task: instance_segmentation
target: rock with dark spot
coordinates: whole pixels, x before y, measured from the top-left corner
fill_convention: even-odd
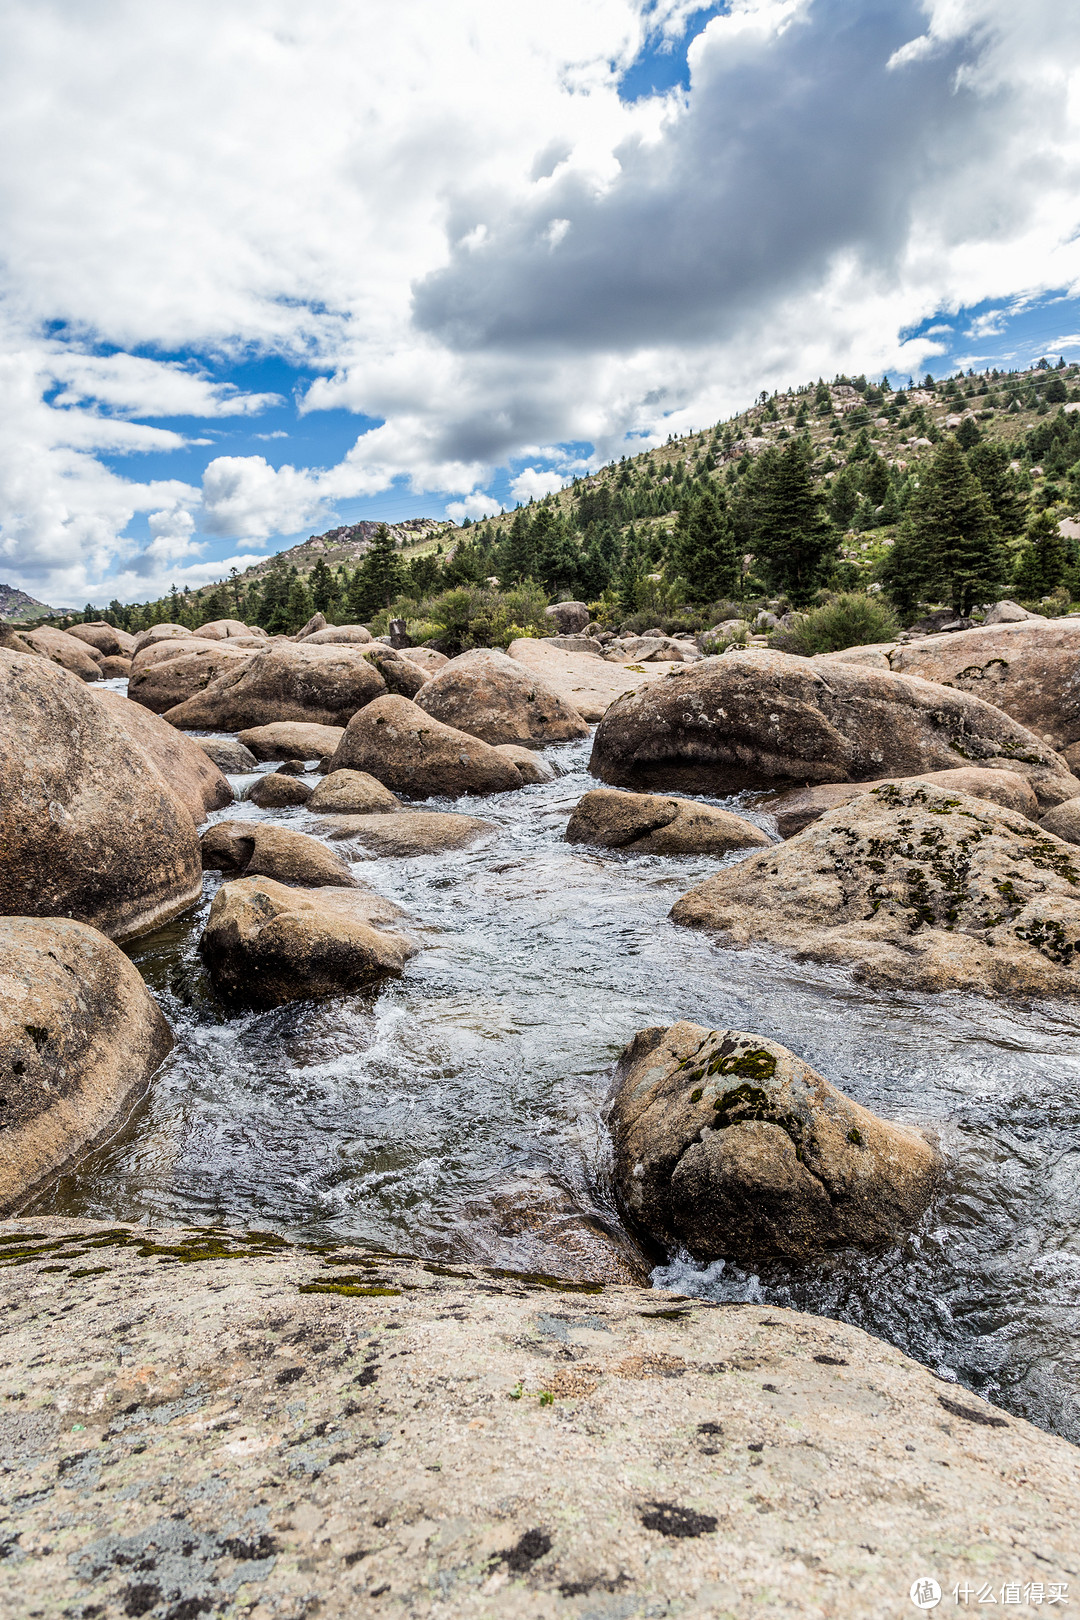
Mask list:
[[[258,762],[253,752],[235,738],[205,738],[191,739],[195,744],[204,751],[221,772],[228,774],[247,774],[254,771]]]
[[[715,1533],[719,1522],[715,1516],[694,1511],[669,1502],[653,1501],[640,1513],[643,1527],[673,1538],[695,1538],[705,1534]]]
[[[694,1257],[755,1263],[774,1257],[798,1260],[829,1249],[851,1246],[875,1248],[892,1240],[920,1220],[941,1177],[941,1158],[918,1131],[882,1120],[849,1099],[786,1048],[756,1035],[684,1023],[639,1032],[619,1060],[612,1090],[609,1121],[615,1148],[615,1179],[620,1200],[631,1223],[668,1252],[684,1245]]]
[[[1080,786],[1051,747],[996,707],[978,697],[908,675],[840,663],[827,664],[759,647],[713,657],[615,702],[596,730],[589,770],[602,780],[616,786],[680,789],[719,795],[785,783],[866,782],[970,765],[1015,771],[1029,780],[1041,805],[1047,807],[1080,793]]]
[[[424,712],[445,723],[493,745],[555,743],[586,737],[589,728],[580,714],[542,678],[502,652],[489,649],[471,649],[447,663],[426,683],[416,702]]]
[[[396,793],[415,798],[495,793],[519,789],[523,782],[515,764],[475,737],[438,721],[408,699],[387,695],[366,706],[352,718],[331,762],[331,770],[354,769],[370,773]]]
[[[770,847],[771,840],[761,829],[745,819],[720,808],[672,797],[598,789],[587,792],[572,812],[565,836],[568,843],[586,844],[638,854],[707,854],[719,857],[738,849]]]
[[[304,887],[356,887],[357,883],[341,858],[316,838],[264,821],[222,821],[209,827],[200,841],[204,869],[216,869],[228,874],[259,875]]]
[[[311,787],[291,773],[279,771],[260,776],[247,792],[246,797],[261,808],[279,808],[303,805],[309,801],[313,791]]]
[[[959,791],[983,798],[1030,818],[1037,817],[1038,803],[1034,791],[1024,778],[1011,771],[962,767],[956,770],[932,772],[914,777],[890,779],[896,783],[922,783],[948,792]],[[796,789],[758,806],[774,817],[780,837],[788,838],[801,831],[827,811],[851,802],[890,778],[880,782],[858,783],[831,783]]]
[[[205,690],[167,711],[170,722],[183,729],[213,729],[240,731],[278,721],[290,721],[329,726],[345,725],[356,712],[386,690],[385,681],[357,647],[303,643],[273,645],[212,682]]]
[[[94,928],[62,918],[4,917],[0,919],[0,1208],[10,1209],[33,1187],[110,1128],[128,1100],[148,1082],[173,1045],[170,1029],[134,966],[122,951]]]

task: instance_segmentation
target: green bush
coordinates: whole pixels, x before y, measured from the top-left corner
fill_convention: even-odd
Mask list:
[[[530,580],[503,591],[492,587],[463,585],[421,600],[401,598],[372,625],[379,633],[384,627],[382,621],[395,617],[405,617],[413,640],[423,639],[437,642],[442,650],[452,656],[474,647],[506,648],[512,640],[525,636],[541,636],[551,632],[551,624],[544,616],[549,597],[542,587]]]
[[[771,638],[770,644],[780,650],[807,656],[892,640],[900,632],[900,624],[888,603],[879,597],[860,593],[845,593],[825,605],[802,614],[791,628]]]

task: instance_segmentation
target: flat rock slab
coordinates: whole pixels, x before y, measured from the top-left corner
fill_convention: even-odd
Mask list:
[[[335,751],[344,734],[345,727],[286,721],[274,722],[240,731],[237,740],[261,761],[318,759]]]
[[[540,677],[565,701],[569,702],[588,723],[599,721],[615,699],[663,676],[676,666],[670,663],[633,666],[611,663],[590,653],[572,652],[553,646],[551,641],[537,638],[522,638],[510,643],[509,656]]]
[[[483,819],[449,812],[404,811],[333,816],[316,823],[316,831],[324,838],[353,841],[373,855],[407,857],[466,848],[497,832],[496,825]]]
[[[1033,819],[1038,817],[1038,801],[1027,780],[1013,772],[989,769],[961,768],[956,770],[931,772],[915,777],[885,779],[864,783],[825,783],[794,790],[775,799],[763,802],[759,808],[774,816],[779,834],[784,838],[793,836],[829,810],[850,802],[888,780],[913,784],[922,783],[949,791],[959,790],[1001,805]]]
[[[853,1326],[769,1306],[712,1307],[659,1292],[404,1260],[342,1245],[311,1253],[273,1238],[47,1219],[2,1226],[6,1402],[0,1414],[6,1556],[0,1563],[0,1603],[5,1613],[300,1616],[544,1620],[561,1617],[828,1615],[833,1620],[914,1613],[907,1594],[914,1579],[992,1582],[1076,1583],[1080,1451],[954,1386]]]

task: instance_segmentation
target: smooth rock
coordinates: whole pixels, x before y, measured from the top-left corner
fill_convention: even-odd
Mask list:
[[[222,675],[203,691],[167,712],[171,723],[185,729],[217,729],[241,731],[276,722],[289,721],[329,726],[342,725],[361,707],[386,690],[383,679],[358,648],[287,643],[275,645],[246,660],[241,667]]]
[[[951,1580],[980,1584],[1074,1582],[1080,1450],[952,1383],[855,1325],[770,1304],[709,1304],[668,1292],[397,1258],[323,1235],[309,1247],[172,1228],[40,1217],[4,1224],[5,1249],[23,1254],[0,1270],[6,1384],[26,1397],[3,1413],[8,1469],[0,1481],[12,1554],[0,1566],[6,1612],[122,1616],[164,1589],[217,1615],[248,1605],[253,1620],[310,1613],[336,1620],[435,1615],[451,1620],[617,1620],[622,1617],[867,1620],[918,1613],[907,1596],[914,1580],[935,1576],[946,1590],[939,1613],[953,1613]],[[75,1284],[46,1269],[63,1263],[92,1271]]]
[[[916,1130],[882,1120],[844,1095],[788,1049],[756,1034],[683,1023],[639,1031],[623,1053],[616,1068],[608,1117],[615,1150],[615,1184],[630,1223],[669,1253],[683,1246],[696,1258],[754,1264],[773,1258],[803,1260],[832,1248],[877,1248],[917,1225],[941,1179],[941,1157]]]
[[[131,661],[133,671],[143,672],[157,664],[193,654],[204,654],[207,649],[206,641],[191,634],[182,638],[168,638],[146,644],[133,654]]]
[[[131,657],[135,644],[135,637],[110,625],[105,620],[89,623],[72,625],[65,633],[89,645],[104,657]]]
[[[1041,820],[1040,825],[1041,829],[1070,844],[1080,844],[1080,799],[1071,799],[1051,809]]]
[[[446,664],[449,660],[447,655],[436,650],[425,646],[415,647],[401,648],[401,656],[416,664],[429,677],[435,673]]]
[[[194,636],[193,630],[178,624],[168,623],[161,623],[135,635],[132,651],[133,656],[138,654],[144,647],[164,640],[190,638]]]
[[[0,917],[0,1066],[4,1094],[0,1104],[0,1207],[8,1211],[45,1178],[105,1133],[134,1094],[146,1084],[174,1044],[169,1027],[134,966],[120,949],[96,929],[66,918]]]
[[[314,812],[336,815],[365,815],[394,812],[402,808],[400,800],[372,775],[361,771],[342,769],[327,774],[314,791],[309,802],[309,809]]]
[[[236,619],[222,619],[205,623],[194,632],[195,636],[217,641],[239,637],[249,638],[251,633],[247,625]]]
[[[344,726],[329,726],[291,721],[283,721],[246,729],[240,732],[238,739],[259,761],[295,759],[300,760],[319,759],[336,749],[344,734]]]
[[[415,698],[424,686],[428,678],[426,672],[414,661],[404,656],[404,652],[373,641],[364,651],[363,655],[379,672],[383,678],[388,692],[411,699]]]
[[[202,882],[195,825],[189,810],[96,693],[89,692],[77,678],[43,659],[0,651],[0,914],[73,917],[118,940],[127,940],[171,920],[200,898]]]
[[[186,651],[183,656],[162,659],[150,665],[136,664],[129,674],[128,697],[157,714],[163,714],[206,690],[209,685],[224,675],[244,667],[256,654],[251,649],[235,647],[230,640],[204,641],[196,651]]]
[[[597,789],[584,794],[571,815],[565,834],[567,843],[594,845],[630,853],[666,855],[705,854],[719,857],[737,849],[770,847],[771,841],[761,829],[744,818],[719,808],[673,797]]]
[[[1056,752],[998,708],[977,697],[907,675],[842,664],[827,665],[765,648],[731,651],[618,701],[596,728],[590,772],[614,786],[676,788],[720,795],[792,781],[801,783],[869,781],[967,765],[1013,770],[1029,779],[1041,805],[1049,806],[1080,791]]]
[[[399,973],[417,948],[406,936],[376,926],[402,915],[399,907],[370,892],[291,888],[266,877],[249,876],[223,884],[214,898],[199,948],[216,989],[226,1000],[263,1008],[349,992]]]
[[[376,699],[352,718],[331,761],[331,771],[344,768],[366,771],[392,790],[411,798],[494,793],[519,789],[523,782],[515,765],[489,745],[468,734],[439,722],[406,698],[390,695]]]
[[[346,625],[342,626],[328,626],[312,633],[304,638],[308,644],[322,645],[327,644],[355,644],[371,643],[372,639],[370,631],[364,625]]]
[[[201,837],[202,866],[208,870],[218,869],[227,875],[264,876],[282,883],[306,887],[331,887],[354,888],[360,886],[341,857],[316,838],[267,822],[231,820],[213,824]]]
[[[1080,991],[1080,866],[1073,848],[1028,820],[987,801],[907,781],[887,784],[826,814],[792,839],[713,875],[677,902],[670,913],[675,923],[711,929],[727,944],[772,944],[801,957],[851,966],[858,981],[882,988],[971,991],[992,996],[1074,997]]]
[[[129,678],[132,664],[131,659],[123,656],[108,656],[103,658],[100,668],[100,672],[103,679]]]
[[[235,738],[205,738],[191,739],[194,744],[204,751],[221,772],[228,774],[246,774],[255,770],[258,762],[254,753]]]
[[[589,609],[585,603],[574,601],[558,603],[545,608],[545,616],[555,620],[559,633],[565,635],[578,633],[584,630],[590,621]]]
[[[519,744],[495,744],[495,750],[514,763],[521,777],[523,786],[549,782],[556,779],[557,773],[553,766],[538,753]]]
[[[234,802],[235,794],[222,772],[195,741],[178,732],[168,722],[117,692],[101,689],[93,693],[94,701],[103,705],[132,741],[140,747],[163,780],[186,806],[197,824],[202,822],[207,814]]]
[[[586,654],[566,652],[539,638],[523,638],[513,641],[508,650],[509,656],[546,682],[564,702],[570,704],[588,723],[600,720],[611,703],[618,697],[662,678],[672,666],[659,664],[639,665],[632,669]]]
[[[453,1232],[455,1257],[463,1251],[472,1260],[573,1281],[648,1286],[650,1263],[614,1216],[586,1203],[571,1191],[541,1177],[522,1178],[520,1182],[481,1201],[471,1202],[462,1209],[462,1230]]]
[[[1011,600],[1003,599],[989,608],[983,617],[983,625],[987,627],[1002,624],[1034,620],[1047,622],[1044,616],[1029,611]]]
[[[438,720],[493,745],[551,743],[574,740],[588,735],[588,727],[581,715],[544,680],[502,652],[488,649],[471,649],[450,661],[426,682],[417,699],[417,706]]]
[[[293,639],[297,641],[302,641],[317,633],[324,631],[327,627],[327,620],[321,612],[316,612],[296,634]]]
[[[307,804],[312,795],[312,788],[293,774],[282,772],[275,772],[262,775],[250,786],[244,797],[261,808],[280,808]]]
[[[93,682],[102,679],[101,665],[102,655],[86,643],[54,628],[44,627],[34,630],[22,630],[18,632],[19,638],[35,652],[86,682]]]
[[[547,645],[563,651],[577,652],[599,657],[603,655],[604,644],[588,634],[571,634],[565,635],[550,636],[542,638]]]
[[[760,807],[774,817],[780,836],[786,839],[796,834],[827,811],[852,801],[885,781],[923,783],[949,792],[960,791],[991,801],[1032,819],[1038,818],[1038,806],[1035,792],[1024,778],[1011,771],[961,767],[955,770],[931,772],[908,778],[883,778],[881,782],[859,783],[828,783],[796,790],[772,801],[765,801]]]
[[[421,810],[400,810],[393,814],[379,813],[336,816],[317,823],[317,831],[327,838],[357,843],[366,853],[382,857],[410,857],[444,852],[469,847],[499,831],[491,822],[465,815]]]

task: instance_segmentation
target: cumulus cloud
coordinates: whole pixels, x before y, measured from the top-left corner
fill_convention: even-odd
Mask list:
[[[139,10],[125,0],[10,0],[0,20],[0,215],[6,243],[0,302],[0,569],[16,581],[77,597],[127,581],[136,595],[178,566],[189,580],[223,571],[222,540],[253,548],[331,517],[340,503],[403,488],[477,516],[495,469],[521,465],[514,496],[555,488],[570,467],[549,448],[577,444],[579,465],[724,416],[758,390],[841,369],[920,369],[944,333],[900,339],[938,312],[1080,286],[1080,13],[1043,0],[734,0],[707,20],[696,0],[525,0],[510,8],[496,0],[330,0],[301,9],[289,0],[166,0]],[[320,411],[347,409],[374,421],[332,465],[272,465],[261,455],[225,454],[154,419],[248,422],[283,399],[229,384],[228,363],[273,356],[318,374],[297,405],[316,434]],[[690,88],[624,103],[618,81],[643,47],[680,48],[690,29]],[[201,446],[212,453],[185,479],[139,478],[139,461]],[[147,544],[131,530],[166,513]]]
[[[566,479],[558,472],[527,467],[511,483],[511,493],[516,503],[525,503],[532,499],[539,499],[564,487]]]
[[[450,502],[446,506],[446,514],[456,522],[461,523],[467,518],[474,520],[482,519],[499,513],[502,505],[495,497],[475,491],[465,496],[463,500]]]

